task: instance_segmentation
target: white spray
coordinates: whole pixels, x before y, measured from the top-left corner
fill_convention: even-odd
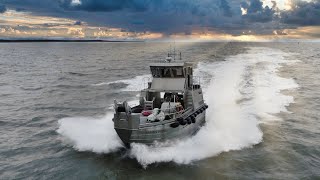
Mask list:
[[[108,113],[103,117],[98,118],[82,117],[63,118],[58,121],[59,125],[57,132],[63,136],[65,141],[73,146],[76,150],[83,151],[90,151],[98,153],[106,153],[113,152],[117,150],[123,146],[120,139],[117,135],[113,128],[112,113]]]

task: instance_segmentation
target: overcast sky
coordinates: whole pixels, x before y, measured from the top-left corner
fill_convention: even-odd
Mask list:
[[[132,40],[137,39],[165,39],[200,40],[249,40],[292,39],[320,39],[320,0],[222,0],[40,0],[0,0],[0,38],[87,38]]]

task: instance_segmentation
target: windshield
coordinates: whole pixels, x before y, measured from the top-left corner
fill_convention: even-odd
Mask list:
[[[181,67],[151,67],[152,76],[156,78],[184,78],[183,68]]]

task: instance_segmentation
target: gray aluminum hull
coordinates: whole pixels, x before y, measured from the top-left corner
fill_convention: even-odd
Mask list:
[[[164,141],[182,138],[189,137],[197,133],[201,127],[205,124],[205,115],[206,111],[203,111],[201,114],[197,115],[195,122],[190,124],[182,125],[177,126],[179,127],[174,128],[170,126],[172,123],[176,122],[176,119],[166,120],[160,122],[154,123],[148,123],[141,125],[137,128],[128,128],[119,126],[115,126],[115,130],[120,138],[127,147],[129,147],[131,143],[140,143],[149,145],[155,142],[155,141],[162,142]],[[190,112],[191,115],[194,112]],[[115,119],[114,119],[116,121],[120,121]],[[126,121],[125,119],[121,121]]]

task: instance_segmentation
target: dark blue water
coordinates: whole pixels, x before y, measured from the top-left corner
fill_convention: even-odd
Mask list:
[[[123,100],[134,100],[143,85],[143,79],[149,72],[147,64],[164,57],[171,45],[167,43],[5,43],[0,46],[0,179],[175,179],[315,179],[320,178],[320,113],[320,43],[177,43],[177,49],[182,52],[184,60],[195,62],[197,76],[201,77],[205,93],[206,101],[210,106],[206,126],[196,136],[168,146],[158,145],[151,147],[140,145],[134,145],[131,150],[124,149],[113,131],[111,106],[114,99]]]

